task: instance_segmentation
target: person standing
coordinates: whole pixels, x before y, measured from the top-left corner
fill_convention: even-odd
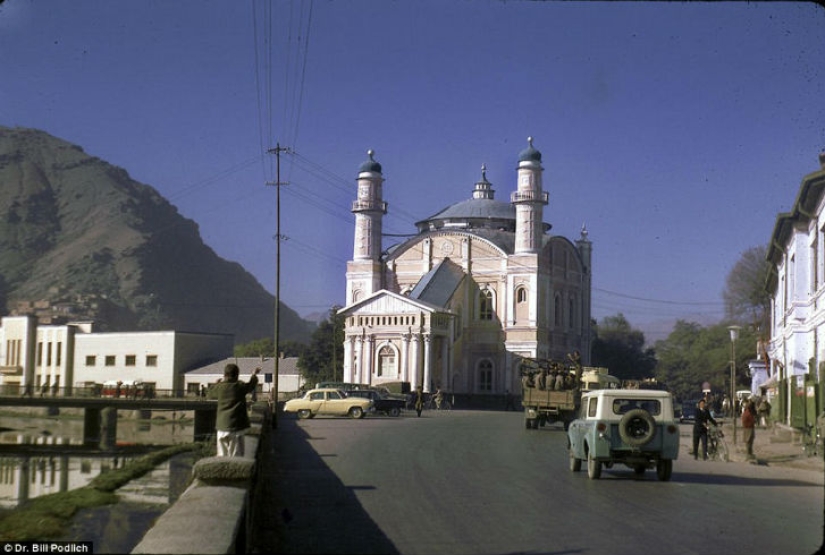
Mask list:
[[[246,395],[256,389],[260,368],[256,368],[248,383],[239,380],[239,367],[231,362],[224,367],[224,378],[209,389],[208,394],[209,399],[217,399],[217,416],[216,420],[217,440],[217,456],[244,457],[244,435],[251,425],[247,410]]]
[[[699,443],[701,440],[703,452],[703,459],[707,461],[708,427],[711,422],[714,426],[718,425],[709,411],[706,407],[706,400],[700,399],[697,405],[693,429],[693,450],[694,458],[698,460],[698,449]]]
[[[415,409],[418,417],[420,417],[422,412],[424,403],[423,398],[423,392],[421,386],[416,387],[415,400]]]
[[[753,449],[753,445],[755,437],[755,411],[753,408],[753,402],[749,400],[744,401],[741,419],[743,430],[743,434],[747,449],[747,455],[748,459],[754,459]]]

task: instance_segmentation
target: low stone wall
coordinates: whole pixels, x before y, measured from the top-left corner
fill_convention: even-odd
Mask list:
[[[269,432],[271,415],[267,403],[257,403],[252,406],[252,427],[245,437],[245,457],[209,457],[198,460],[193,468],[193,482],[172,506],[160,517],[131,553],[137,554],[186,554],[190,553],[213,554],[245,553],[252,523],[252,509],[261,460],[260,453],[262,434]]]

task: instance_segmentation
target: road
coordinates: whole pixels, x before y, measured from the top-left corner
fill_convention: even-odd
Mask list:
[[[658,482],[653,470],[638,478],[630,468],[616,466],[603,472],[601,480],[590,481],[585,473],[569,471],[564,431],[558,425],[526,431],[521,413],[472,411],[424,412],[420,419],[410,412],[399,418],[370,417],[360,420],[321,417],[301,421],[282,416],[269,444],[261,507],[257,512],[255,537],[250,540],[256,552],[301,553],[495,554],[533,553],[632,554],[659,552],[671,554],[754,553],[812,554],[823,544],[824,479],[820,473],[797,469],[736,463],[695,461],[688,455],[690,427],[682,428],[682,447],[670,482]]]

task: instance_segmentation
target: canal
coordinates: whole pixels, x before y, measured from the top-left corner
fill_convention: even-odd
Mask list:
[[[88,452],[67,454],[73,447],[83,444],[83,413],[73,414],[65,408],[59,416],[47,416],[42,410],[30,415],[0,414],[0,512],[14,511],[28,500],[41,496],[83,487],[97,476],[122,467],[141,455],[133,451],[143,445],[160,448],[182,443],[191,443],[193,439],[192,414],[180,412],[156,413],[149,419],[133,419],[129,410],[118,417],[117,446],[113,451]],[[156,518],[170,506],[188,486],[195,457],[193,453],[182,453],[160,464],[152,471],[131,481],[116,491],[119,500],[117,504],[80,510],[75,516],[63,540],[93,541],[95,553],[127,553],[137,544]]]

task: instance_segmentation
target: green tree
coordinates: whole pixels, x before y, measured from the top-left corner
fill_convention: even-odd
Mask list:
[[[608,367],[610,374],[622,379],[639,379],[653,377],[656,361],[654,349],[644,349],[645,339],[644,334],[639,330],[633,329],[623,314],[620,313],[614,316],[609,316],[602,319],[601,323],[595,326],[595,336],[592,346],[591,356],[593,365]]]
[[[726,285],[723,291],[726,319],[735,322],[744,322],[758,330],[767,332],[771,297],[765,286],[771,267],[767,259],[767,250],[764,245],[751,248],[744,252],[731,270],[726,279]]]
[[[274,342],[274,338],[261,338],[263,339],[254,340],[247,343],[235,346],[234,351],[234,356],[239,357],[257,357],[266,358],[274,356],[275,351],[273,346]],[[300,357],[307,346],[302,343],[292,340],[280,341],[280,353],[285,357]]]
[[[343,362],[344,318],[336,313],[339,307],[333,307],[330,311],[328,319],[320,323],[311,336],[310,344],[301,355],[298,362],[298,366],[306,382],[311,385],[321,381],[343,381]]]
[[[657,357],[656,378],[665,383],[679,401],[702,396],[702,384],[706,382],[710,384],[712,393],[719,395],[730,393],[730,374],[732,351],[732,344],[727,323],[720,323],[705,328],[696,323],[680,320],[666,339],[657,342],[654,347]],[[750,381],[747,362],[755,357],[756,333],[752,327],[743,327],[736,345],[736,382],[735,389],[749,387]]]

